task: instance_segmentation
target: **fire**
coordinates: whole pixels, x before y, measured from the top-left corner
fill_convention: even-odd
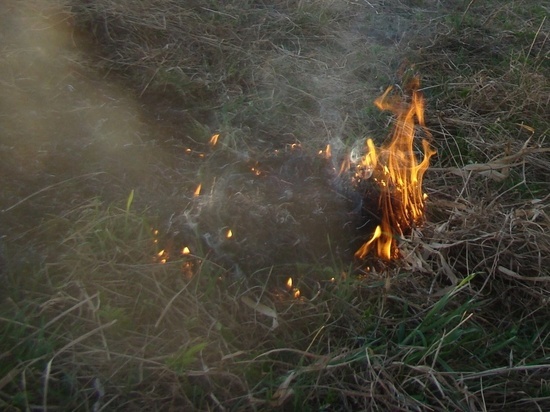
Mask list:
[[[366,154],[357,162],[350,158],[351,163],[356,163],[354,179],[361,181],[372,177],[377,184],[380,192],[379,199],[379,207],[381,214],[381,222],[376,228],[372,237],[354,255],[359,258],[364,258],[370,250],[375,250],[377,255],[389,261],[398,255],[396,236],[402,236],[414,226],[422,223],[426,196],[422,191],[422,181],[430,159],[435,153],[426,139],[422,139],[423,159],[419,162],[414,152],[415,125],[420,125],[429,136],[424,121],[424,100],[419,88],[419,78],[414,78],[409,86],[411,91],[410,103],[391,94],[392,87],[388,88],[382,95],[375,100],[375,104],[379,109],[393,112],[397,118],[389,142],[385,144],[377,151],[371,138],[366,141]],[[344,171],[349,166],[343,165]]]
[[[215,146],[217,143],[220,135],[219,134],[215,134],[211,137],[210,141],[210,145],[212,146]]]
[[[194,192],[194,196],[197,197],[200,195],[202,187],[202,184],[199,184]]]
[[[287,289],[292,295],[295,299],[298,299],[301,295],[301,293],[299,289],[295,287],[293,287],[293,281],[292,277],[289,277],[286,283],[286,287]]]
[[[286,283],[286,286],[289,291],[291,290],[293,286],[293,282],[292,277],[289,277]]]
[[[157,254],[158,259],[159,263],[164,264],[168,261],[168,254],[164,249],[160,251]]]
[[[330,159],[332,155],[331,151],[331,147],[330,144],[327,144],[324,150],[319,150],[318,154],[326,159]]]
[[[186,246],[182,249],[181,254],[184,255],[189,255],[191,253],[189,248]]]
[[[233,237],[233,233],[231,229],[228,229],[226,233],[226,238],[229,239]]]

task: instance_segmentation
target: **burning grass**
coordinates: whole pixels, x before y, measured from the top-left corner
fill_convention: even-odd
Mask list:
[[[410,81],[410,102],[390,97],[391,87],[375,101],[376,106],[382,110],[392,111],[396,116],[396,123],[387,143],[377,152],[371,139],[366,142],[366,152],[357,166],[353,178],[359,185],[373,180],[379,188],[379,194],[372,199],[363,200],[366,204],[361,207],[366,214],[376,212],[380,213],[380,224],[377,225],[371,238],[361,246],[354,255],[360,259],[365,258],[370,250],[376,250],[377,256],[388,261],[399,257],[396,238],[410,232],[411,228],[422,223],[426,196],[422,188],[423,176],[428,168],[430,159],[435,153],[427,139],[422,139],[423,153],[423,161],[418,161],[415,154],[414,142],[416,134],[415,125],[425,128],[424,117],[424,100],[419,90],[419,79],[415,77]],[[378,203],[373,212],[367,209],[374,203]],[[365,197],[373,197],[372,191],[366,190]],[[343,167],[351,162],[346,160]]]
[[[486,410],[549,409],[548,291],[550,249],[548,115],[548,27],[544,7],[528,2],[495,2],[494,8],[474,1],[462,8],[438,5],[405,6],[401,3],[277,2],[268,7],[258,2],[132,2],[99,1],[50,4],[43,10],[10,3],[0,26],[8,40],[0,65],[8,75],[0,83],[4,93],[1,150],[6,160],[2,165],[0,275],[6,287],[0,292],[0,404],[3,409],[242,410]],[[424,175],[425,223],[391,237],[401,257],[384,262],[370,254],[356,261],[352,253],[372,235],[356,230],[361,195],[337,177],[341,158],[371,135],[377,147],[400,114],[378,114],[371,104],[405,55],[421,76],[426,103],[425,126],[438,153]],[[34,35],[63,42],[33,43]],[[45,79],[35,67],[52,67]],[[23,32],[8,32],[7,27],[27,27]],[[380,83],[364,85],[378,75]]]

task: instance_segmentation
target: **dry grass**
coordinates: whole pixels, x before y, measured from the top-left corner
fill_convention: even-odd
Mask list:
[[[0,85],[3,93],[0,148],[3,157],[0,202],[0,275],[6,287],[0,293],[0,405],[3,410],[413,410],[544,410],[549,407],[548,314],[550,247],[548,125],[549,67],[548,10],[534,2],[498,2],[443,6],[440,2],[368,2],[320,1],[238,2],[106,1],[49,2],[25,7],[12,1],[1,15],[3,44]],[[429,201],[426,224],[401,242],[402,259],[392,263],[353,261],[354,247],[366,235],[355,230],[357,197],[333,178],[332,163],[317,154],[330,142],[335,159],[367,135],[381,139],[391,119],[370,107],[380,88],[415,71],[421,73],[428,104],[426,120],[439,155],[424,179]],[[284,284],[290,275],[302,296],[296,299]],[[221,135],[215,147],[209,142],[214,132]]]

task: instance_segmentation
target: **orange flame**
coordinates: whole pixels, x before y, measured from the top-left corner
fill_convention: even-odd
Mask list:
[[[301,293],[299,289],[295,287],[293,287],[293,281],[292,277],[289,277],[286,283],[286,287],[287,289],[292,295],[295,299],[298,299],[301,295]]]
[[[227,229],[229,230],[226,233],[226,238],[229,239],[233,237],[233,233],[231,229]]]
[[[291,290],[293,286],[293,282],[292,277],[289,277],[286,283],[286,286],[288,290]]]
[[[160,251],[157,254],[158,259],[159,263],[164,264],[168,261],[168,254],[164,249]]]
[[[387,88],[386,92],[375,100],[375,105],[381,110],[387,110],[393,112],[396,116],[396,122],[389,142],[383,146],[378,154],[371,139],[366,140],[367,152],[356,167],[356,178],[366,179],[372,176],[380,188],[379,204],[382,215],[380,224],[376,229],[370,240],[363,245],[354,255],[359,258],[364,258],[370,250],[375,249],[378,256],[389,261],[398,256],[396,237],[404,234],[414,226],[421,223],[423,218],[426,195],[422,191],[422,182],[424,174],[428,167],[431,156],[436,153],[426,139],[422,139],[423,159],[419,163],[414,151],[415,124],[420,125],[429,136],[424,120],[424,99],[419,89],[419,78],[414,78],[410,84],[411,94],[411,99],[410,103],[390,94],[392,87]]]
[[[191,253],[189,248],[186,245],[182,250],[182,252],[181,250],[182,255],[189,255]]]
[[[199,184],[196,189],[194,193],[194,196],[197,197],[199,196],[201,192],[202,184]]]
[[[330,144],[327,144],[324,150],[319,150],[318,154],[326,159],[330,159],[332,155],[331,151],[331,147]]]
[[[211,137],[210,141],[210,145],[212,146],[215,146],[217,143],[220,135],[219,134],[215,134]]]

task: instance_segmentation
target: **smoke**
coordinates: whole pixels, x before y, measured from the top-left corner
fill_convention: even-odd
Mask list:
[[[70,11],[53,1],[35,2],[8,2],[0,12],[0,36],[2,40],[0,59],[0,153],[5,162],[0,166],[4,191],[2,202],[4,210],[18,197],[28,196],[37,190],[75,177],[93,175],[96,179],[77,186],[76,191],[85,191],[87,196],[106,195],[122,190],[127,191],[151,174],[149,159],[157,155],[149,148],[144,151],[142,135],[148,131],[141,119],[137,102],[119,87],[92,70],[86,63],[90,51],[82,47],[81,35],[75,32]],[[123,187],[105,187],[97,176],[103,174],[114,174]]]
[[[153,205],[153,213],[167,220],[165,230],[180,236],[188,244],[187,238],[200,239],[205,248],[238,268],[266,267],[276,262],[323,261],[330,264],[335,244],[343,245],[342,255],[350,255],[348,239],[351,228],[347,200],[341,195],[333,169],[345,146],[340,133],[329,142],[335,155],[332,159],[322,159],[300,150],[268,155],[261,159],[249,159],[246,148],[229,149],[203,159],[167,150],[157,143],[170,137],[163,134],[161,125],[142,114],[146,102],[137,100],[114,81],[91,68],[88,60],[94,55],[94,49],[85,34],[76,32],[70,11],[52,0],[27,4],[12,2],[0,12],[0,29],[4,44],[0,60],[0,130],[0,156],[9,160],[0,166],[3,188],[0,209],[8,209],[29,196],[40,202],[40,208],[33,209],[26,201],[19,219],[27,221],[28,214],[57,213],[92,198],[99,198],[107,204],[124,200],[132,189],[137,193],[134,204]],[[339,111],[327,100],[323,110],[326,125],[341,130],[345,123]],[[203,183],[203,195],[195,199],[192,194],[198,183]],[[227,227],[236,232],[231,240],[224,238]],[[259,160],[260,173],[250,170],[254,160]]]

